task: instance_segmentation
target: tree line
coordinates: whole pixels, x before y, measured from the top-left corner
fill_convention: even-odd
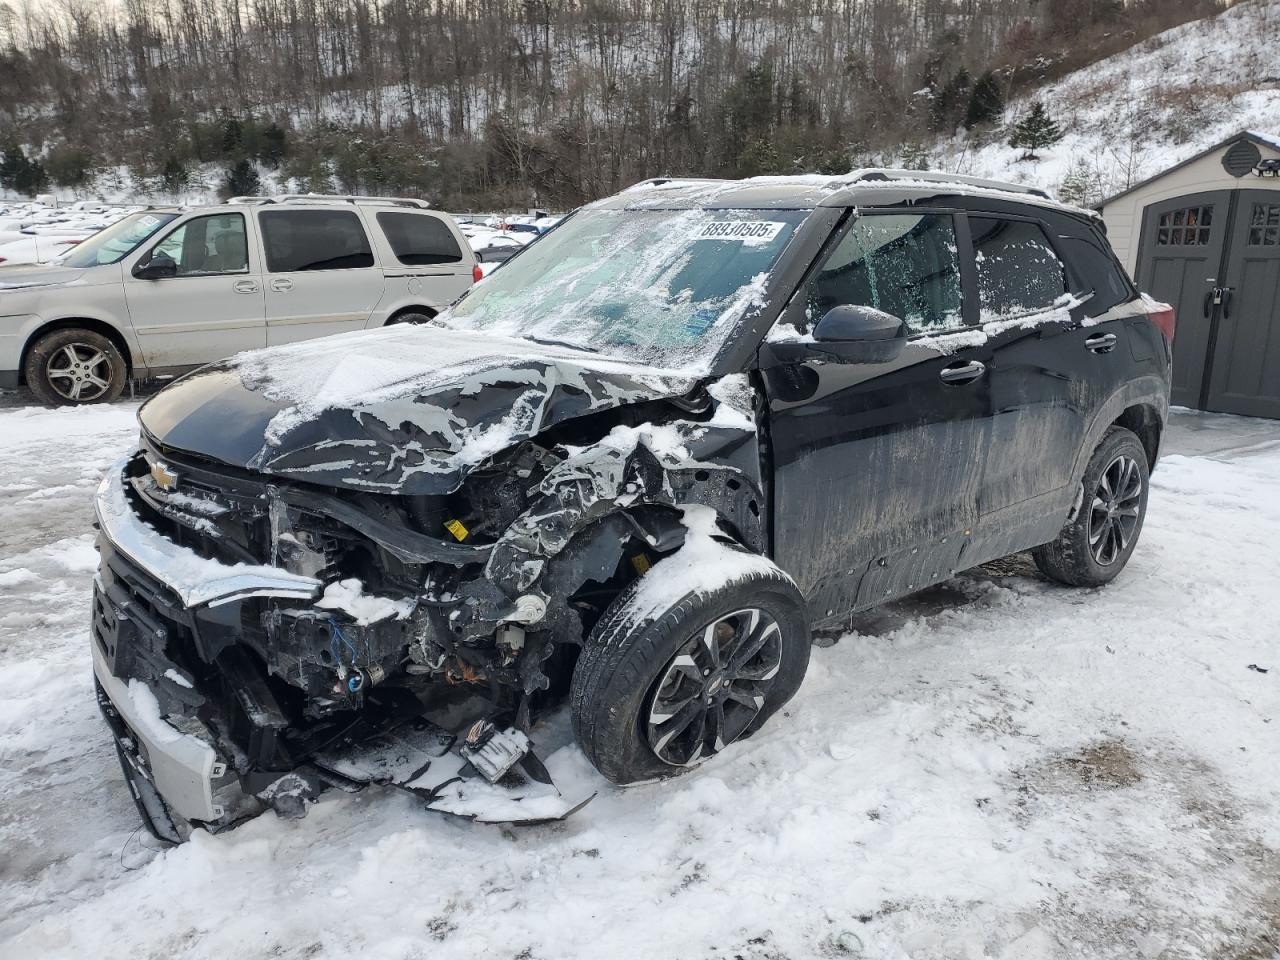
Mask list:
[[[929,135],[967,129],[974,136],[1008,136],[995,128],[1011,95],[1159,30],[1219,8],[1219,0],[380,0],[124,0],[123,5],[14,6],[0,0],[0,173],[24,192],[50,182],[74,188],[109,170],[155,192],[182,193],[214,163],[225,193],[258,187],[260,173],[274,169],[302,189],[415,194],[452,209],[533,204],[567,207],[657,174],[728,176],[797,172],[843,172],[863,162],[902,162]]]

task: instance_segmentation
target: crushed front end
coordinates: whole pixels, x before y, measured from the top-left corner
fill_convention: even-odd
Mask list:
[[[542,820],[563,816],[576,805],[555,792],[526,735],[535,696],[550,684],[539,666],[551,651],[525,644],[521,619],[545,612],[538,599],[511,600],[500,593],[465,603],[457,588],[463,580],[482,576],[492,545],[470,545],[418,533],[412,510],[429,508],[403,498],[336,496],[149,449],[111,468],[96,496],[101,562],[93,599],[93,659],[100,705],[116,737],[123,767],[142,815],[159,838],[179,842],[195,824],[217,831],[269,808],[294,817],[326,786],[354,789],[373,781],[403,786],[438,808],[483,819]],[[473,537],[486,526],[483,517],[446,519]],[[476,643],[479,622],[487,622],[488,637]]]

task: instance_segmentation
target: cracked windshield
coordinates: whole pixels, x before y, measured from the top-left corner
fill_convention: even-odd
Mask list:
[[[662,367],[708,369],[738,322],[762,300],[769,273],[807,210],[589,210],[578,213],[480,284],[443,319],[452,328],[478,330],[597,352]]]

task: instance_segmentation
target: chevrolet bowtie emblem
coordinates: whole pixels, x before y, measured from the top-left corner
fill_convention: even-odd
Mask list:
[[[154,481],[159,488],[166,491],[173,491],[178,484],[179,474],[168,467],[164,462],[156,460],[150,463],[150,472]]]

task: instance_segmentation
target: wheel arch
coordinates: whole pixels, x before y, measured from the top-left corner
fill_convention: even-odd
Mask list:
[[[19,381],[25,383],[25,369],[30,350],[41,337],[58,330],[67,329],[85,329],[107,337],[120,351],[126,363],[126,378],[132,377],[135,365],[127,339],[117,327],[103,320],[87,317],[69,317],[47,322],[33,330],[28,336],[22,347],[19,363]]]
[[[1093,452],[1111,427],[1117,425],[1132,429],[1131,423],[1139,427],[1135,432],[1142,441],[1149,459],[1149,468],[1154,468],[1153,452],[1158,455],[1161,437],[1168,410],[1168,382],[1153,375],[1146,375],[1128,381],[1096,408],[1075,458],[1072,476],[1079,480]]]
[[[408,314],[417,313],[423,314],[432,319],[439,314],[439,310],[424,304],[410,304],[397,309],[388,317],[383,326],[388,326],[399,322],[402,317]]]
[[[1127,407],[1110,425],[1124,427],[1137,435],[1143,446],[1147,456],[1149,470],[1153,470],[1159,453],[1162,434],[1164,424],[1155,407],[1150,403],[1138,403]]]

